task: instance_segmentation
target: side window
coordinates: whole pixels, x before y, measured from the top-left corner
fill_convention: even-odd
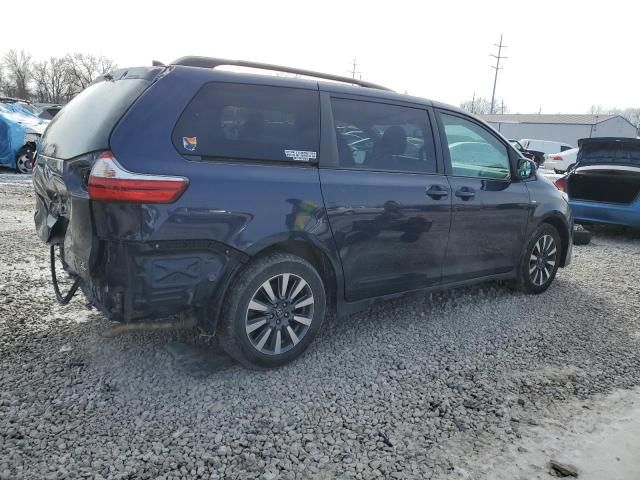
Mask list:
[[[428,115],[426,110],[365,101],[332,98],[331,102],[335,127],[339,163],[341,167],[362,169],[434,173],[437,171],[433,136]]]
[[[316,162],[319,142],[319,119],[318,92],[291,88],[239,84],[209,83],[200,89],[184,111],[174,129],[172,138],[174,146],[181,154],[228,159],[242,159],[272,161]]]
[[[441,118],[443,124],[451,161],[453,175],[497,179],[508,179],[510,175],[510,163],[507,148],[486,129],[475,123],[461,117],[442,113]]]

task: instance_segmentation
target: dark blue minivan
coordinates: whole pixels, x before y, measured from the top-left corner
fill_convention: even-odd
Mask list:
[[[169,65],[117,70],[98,79],[57,114],[44,134],[33,180],[37,196],[36,227],[41,239],[51,246],[52,264],[56,245],[64,267],[90,302],[113,320],[128,322],[161,318],[179,313],[194,316],[203,327],[218,335],[228,353],[249,367],[276,367],[299,357],[317,334],[330,307],[341,317],[378,301],[418,291],[429,291],[489,280],[511,280],[522,292],[539,293],[550,287],[558,268],[570,262],[573,220],[565,197],[490,126],[458,108],[400,94],[367,82],[271,65],[186,56]],[[246,66],[298,74],[305,79],[232,72],[215,68],[222,65]]]

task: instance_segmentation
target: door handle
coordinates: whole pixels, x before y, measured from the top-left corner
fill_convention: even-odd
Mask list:
[[[425,194],[435,200],[436,200],[447,197],[449,193],[447,189],[439,185],[431,185],[428,189],[427,187]]]
[[[474,198],[475,196],[475,192],[472,188],[468,187],[462,187],[455,192],[455,196],[462,199],[463,200],[469,200]]]

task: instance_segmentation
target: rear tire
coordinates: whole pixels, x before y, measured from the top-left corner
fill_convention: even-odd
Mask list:
[[[320,330],[324,320],[326,308],[326,294],[322,279],[312,265],[302,258],[282,253],[275,253],[258,259],[247,266],[233,283],[223,304],[220,331],[221,345],[230,356],[249,368],[273,368],[282,366],[294,360],[306,350]]]
[[[559,266],[562,247],[560,236],[556,228],[549,224],[543,222],[535,231],[527,244],[525,252],[522,258],[518,269],[516,281],[516,287],[521,291],[531,294],[538,294],[544,292],[551,284],[555,277]]]

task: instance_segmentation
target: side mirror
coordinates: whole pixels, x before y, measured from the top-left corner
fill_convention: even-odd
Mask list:
[[[525,180],[531,178],[534,174],[537,168],[537,166],[534,161],[527,159],[521,158],[518,163],[518,178],[521,180]]]

